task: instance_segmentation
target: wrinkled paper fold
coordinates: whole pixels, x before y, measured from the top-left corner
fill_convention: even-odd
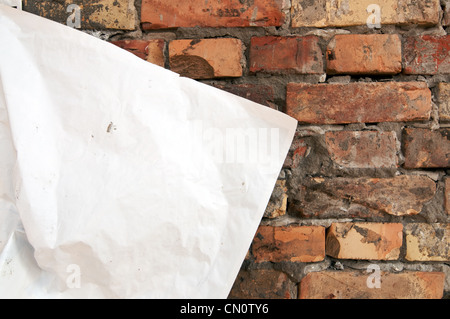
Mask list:
[[[128,52],[77,30],[6,6],[0,6],[0,169],[0,298],[226,298],[230,290],[260,222],[294,135],[297,122],[285,114],[176,74],[140,59]]]

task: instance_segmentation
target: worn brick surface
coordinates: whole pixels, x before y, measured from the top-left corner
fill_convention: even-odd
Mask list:
[[[403,48],[404,60],[404,74],[426,74],[430,75],[439,74],[450,74],[450,35],[444,36],[436,36],[425,35],[421,36],[406,37]]]
[[[342,271],[340,272],[312,272],[303,278],[299,286],[299,298],[302,299],[439,299],[443,297],[445,274],[440,272],[412,272],[392,273],[380,272],[381,278],[381,284],[380,288],[369,288],[367,282],[371,273],[363,272],[352,272]]]
[[[445,3],[443,19],[442,24],[445,26],[449,26],[450,24],[450,1],[448,0],[446,0]]]
[[[206,1],[186,0],[182,1],[174,0],[142,0],[141,21],[144,29],[160,29],[182,27],[236,27],[259,26],[281,26],[284,22],[286,17],[282,10],[286,5],[285,0],[251,0],[236,1],[232,0],[210,1]]]
[[[326,242],[326,254],[335,258],[346,259],[384,260],[398,260],[400,253],[400,249],[402,245],[402,232],[403,228],[402,224],[396,223],[333,223],[327,231]]]
[[[241,270],[236,279],[228,297],[230,299],[293,299],[297,297],[297,285],[291,281],[285,273],[275,270],[266,270],[262,269],[260,270]]]
[[[251,39],[250,54],[250,71],[254,73],[258,72],[275,73],[281,73],[318,74],[323,73],[323,61],[321,48],[319,46],[319,38],[315,36],[291,37],[280,37],[269,36],[265,37],[254,37]]]
[[[297,131],[293,140],[289,151],[284,163],[283,167],[288,168],[297,168],[302,162],[308,154],[311,149],[311,147],[308,143],[306,139],[298,136],[298,132]]]
[[[372,34],[368,35],[356,34],[349,34],[347,35],[336,35],[328,45],[326,57],[327,63],[327,73],[332,74],[396,74],[402,71],[402,50],[400,37],[395,34]]]
[[[286,180],[278,180],[276,183],[269,202],[264,213],[264,217],[269,218],[275,218],[286,214],[288,195],[287,194]]]
[[[450,224],[441,224],[435,223],[431,224],[421,223],[410,223],[405,225],[406,247],[406,259],[410,261],[450,261]]]
[[[126,50],[147,61],[162,67],[165,65],[164,50],[165,40],[161,39],[146,40],[148,41],[140,40],[124,40],[112,41],[112,43]]]
[[[286,103],[287,113],[302,123],[325,124],[361,123],[411,121],[424,120],[429,119],[431,111],[431,92],[425,83],[415,82],[390,82],[386,83],[312,84],[298,83],[288,83],[287,88],[287,99]]]
[[[440,121],[450,121],[450,83],[440,83],[438,84],[437,93],[437,101],[439,109],[439,117]]]
[[[280,262],[284,261],[297,262],[315,262],[323,260],[325,255],[325,231],[324,227],[318,226],[260,226],[252,244],[252,252],[256,259],[256,262]]]
[[[241,40],[232,38],[222,38],[218,39],[177,40],[171,41],[169,45],[169,52],[170,66],[171,70],[178,73],[183,76],[198,79],[205,79],[221,77],[238,77],[242,76],[242,68],[241,61],[243,57],[243,45]]]
[[[335,131],[325,133],[325,139],[328,151],[333,161],[342,167],[351,168],[391,168],[397,166],[397,140],[395,132],[361,131]]]
[[[290,204],[290,211],[298,215],[303,218],[356,218],[371,219],[375,218],[380,219],[386,216],[384,212],[371,207],[367,203],[363,202],[360,203],[350,200],[351,197],[342,197],[333,193],[332,190],[323,190],[310,180],[307,178],[296,192],[295,197],[292,198]]]
[[[446,177],[444,180],[444,188],[445,186],[444,193],[444,200],[445,210],[450,216],[450,177]]]
[[[274,91],[273,87],[269,85],[259,84],[232,84],[228,83],[226,84],[212,84],[216,87],[226,91],[250,100],[263,105],[268,106],[272,108],[276,108],[274,101]]]
[[[98,0],[94,1],[80,0],[67,0],[55,1],[45,0],[45,1],[23,0],[23,10],[65,24],[72,12],[67,12],[67,7],[71,4],[75,4],[80,7],[81,29],[110,29],[135,30],[135,24],[136,12],[133,0]]]
[[[340,27],[347,26],[366,25],[368,19],[370,15],[367,11],[368,6],[375,3],[381,7],[381,25],[394,24],[419,24],[430,25],[437,24],[439,20],[440,4],[439,0],[419,1],[414,2],[394,0],[346,0],[342,1],[326,0],[318,0],[314,1],[304,0],[292,0],[292,27]]]
[[[404,166],[407,168],[427,168],[450,167],[450,142],[449,138],[450,134],[450,128],[446,128],[437,130],[433,130],[420,128],[408,128],[404,130],[403,146],[404,145],[405,162]]]
[[[381,212],[396,216],[413,215],[420,213],[424,204],[429,201],[434,197],[436,190],[436,185],[431,179],[425,176],[416,176],[405,175],[392,178],[367,178],[363,177],[355,178],[346,178],[342,177],[332,178],[312,178],[304,181],[307,197],[307,203],[301,203],[299,208],[307,211],[311,209],[308,202],[312,200],[321,194],[327,194],[326,199],[330,202],[324,202],[319,206],[315,206],[318,214],[321,210],[326,211],[333,202],[329,200],[339,200],[337,203],[348,210],[349,203],[358,205],[359,209],[368,208],[367,215],[372,210]],[[317,205],[319,202],[319,197],[315,199]],[[343,203],[341,200],[345,200],[347,204]]]

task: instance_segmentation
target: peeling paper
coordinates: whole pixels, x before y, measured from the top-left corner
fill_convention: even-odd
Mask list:
[[[0,167],[0,298],[227,298],[262,217],[294,135],[297,121],[282,113],[176,74],[142,60],[115,46],[81,32],[25,12],[0,6]]]

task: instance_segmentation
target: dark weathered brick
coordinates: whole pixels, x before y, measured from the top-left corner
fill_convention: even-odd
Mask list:
[[[261,270],[241,270],[236,279],[228,297],[230,299],[294,299],[297,295],[297,291],[296,284],[290,280],[286,274],[280,271],[260,269]]]
[[[424,129],[420,128],[408,128],[404,130],[404,139],[403,137],[405,161],[404,166],[407,168],[427,168],[450,167],[450,128],[446,128],[437,130]]]
[[[425,83],[417,82],[390,82],[386,83],[360,83],[338,84],[320,84],[288,83],[287,88],[287,99],[286,103],[287,113],[302,123],[325,124],[363,123],[384,122],[396,122],[426,120],[430,118],[431,110],[431,92]]]
[[[392,168],[397,166],[397,140],[395,132],[361,131],[335,131],[325,133],[325,140],[328,151],[333,161],[341,167],[352,168]]]
[[[226,84],[212,84],[216,87],[226,91],[250,100],[263,105],[268,106],[272,108],[276,108],[274,101],[274,91],[273,87],[269,85],[259,84],[234,84],[228,83]]]
[[[416,176],[404,175],[391,178],[367,178],[363,177],[355,178],[316,178],[304,179],[303,184],[304,189],[301,192],[300,202],[296,204],[296,209],[302,211],[306,217],[317,216],[322,217],[323,214],[328,214],[333,211],[333,204],[348,214],[355,210],[359,211],[365,215],[360,217],[369,217],[374,212],[381,212],[396,216],[413,215],[420,213],[424,204],[429,201],[434,197],[436,190],[436,185],[431,179],[425,176]],[[354,204],[356,207],[352,208]]]
[[[417,36],[407,37],[404,43],[403,51],[404,57],[404,74],[424,74],[428,75],[441,74],[450,74],[450,35],[444,36],[436,36],[424,35],[422,36]]]

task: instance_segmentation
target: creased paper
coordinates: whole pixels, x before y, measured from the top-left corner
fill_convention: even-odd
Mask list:
[[[285,114],[189,79],[144,61],[113,45],[57,23],[4,6],[0,6],[0,208],[0,298],[226,298],[234,281],[264,212],[293,137],[297,122]]]

